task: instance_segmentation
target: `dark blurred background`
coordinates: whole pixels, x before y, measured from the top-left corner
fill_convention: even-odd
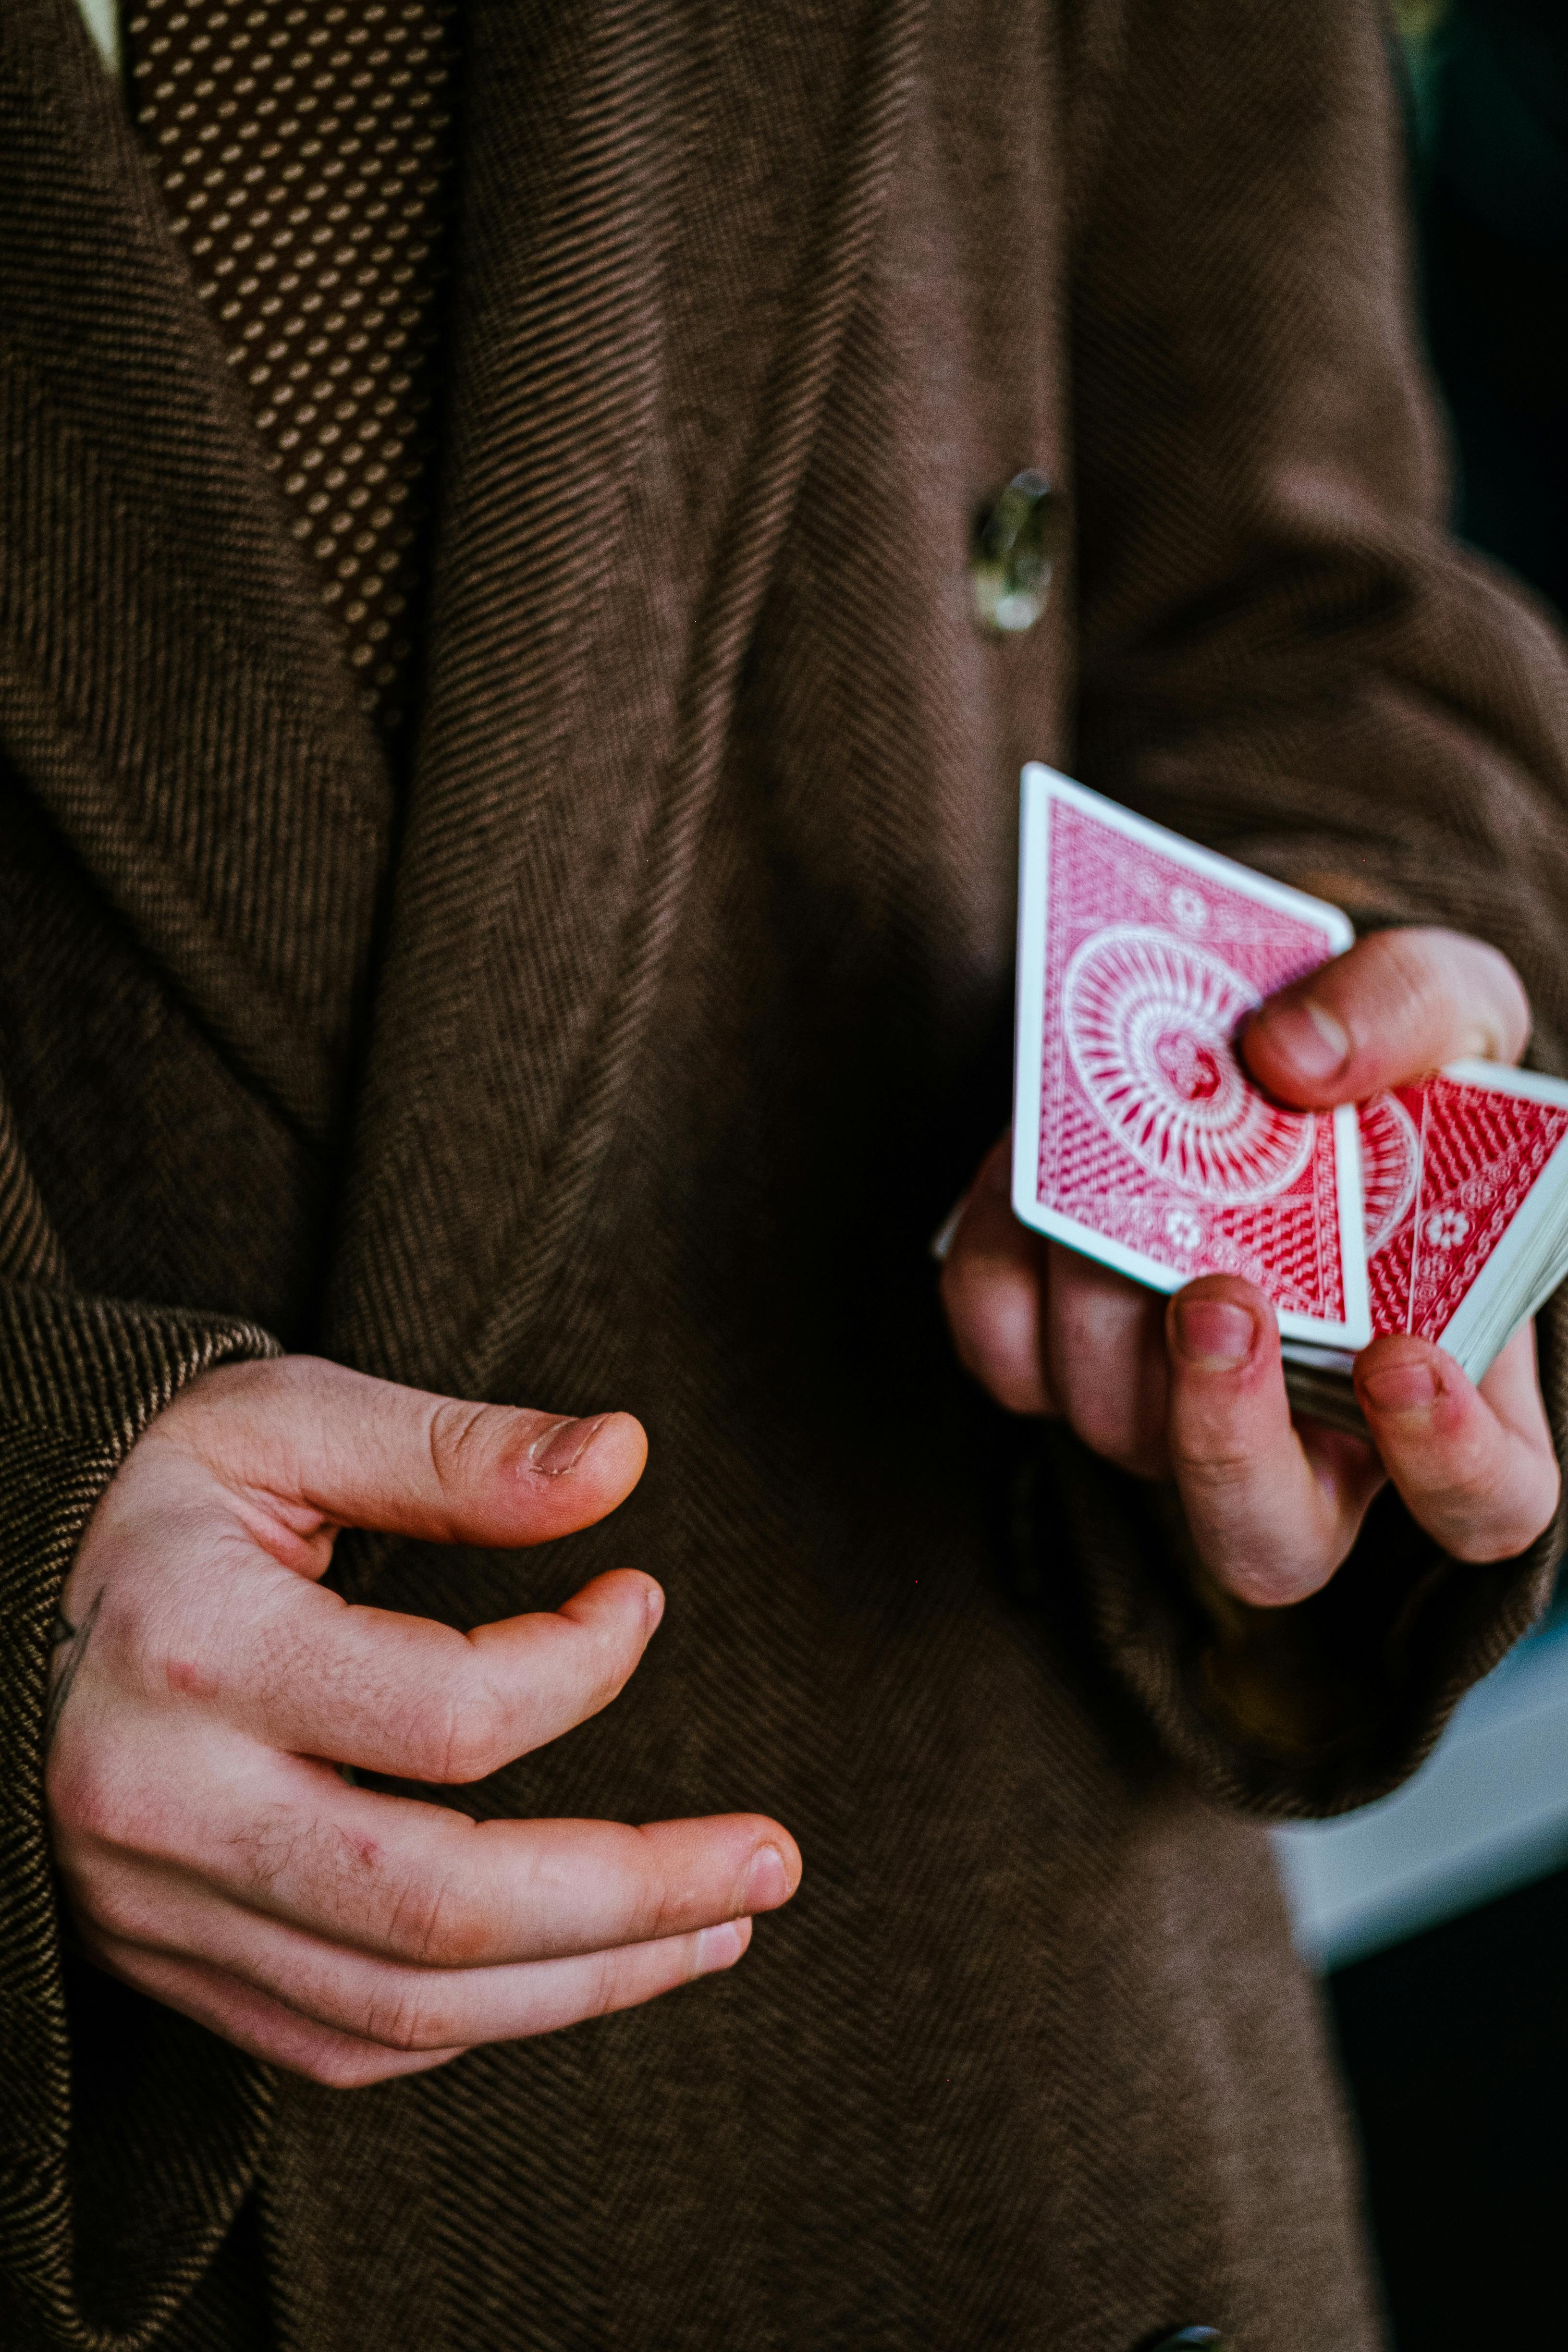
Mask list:
[[[1551,0],[1405,0],[1402,50],[1426,328],[1430,354],[1452,416],[1458,468],[1455,524],[1463,536],[1503,561],[1568,612],[1568,454],[1564,367],[1568,345],[1564,275],[1568,254],[1568,5]]]
[[[1552,1620],[1467,1706],[1436,1762],[1406,1795],[1341,1829],[1281,1841],[1304,1942],[1321,1957],[1364,2153],[1368,2189],[1397,2352],[1491,2352],[1491,2348],[1568,2347],[1568,1607],[1561,1600]],[[1568,614],[1568,0],[1407,0],[1397,11],[1397,58],[1405,93],[1422,310],[1430,356],[1452,422],[1456,530]]]

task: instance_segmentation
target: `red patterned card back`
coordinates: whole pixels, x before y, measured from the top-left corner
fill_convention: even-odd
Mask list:
[[[1373,1098],[1362,1108],[1361,1125],[1372,1318],[1374,1333],[1403,1332],[1436,1341],[1495,1254],[1568,1128],[1568,1108],[1442,1075]]]
[[[1338,1325],[1347,1314],[1334,1123],[1275,1104],[1247,1078],[1236,1053],[1237,1035],[1262,998],[1327,961],[1333,949],[1321,925],[1164,852],[1156,839],[1131,835],[1071,800],[1050,801],[1037,1159],[1037,1204],[1163,1270],[1172,1287],[1203,1272],[1232,1272],[1257,1283],[1281,1311]]]

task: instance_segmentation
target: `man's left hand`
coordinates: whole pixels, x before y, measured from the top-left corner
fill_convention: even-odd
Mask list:
[[[1519,1331],[1476,1386],[1439,1347],[1404,1335],[1379,1338],[1356,1360],[1355,1391],[1374,1444],[1290,1417],[1273,1309],[1258,1288],[1234,1276],[1205,1276],[1167,1300],[1024,1227],[1009,1208],[1010,1143],[1005,1138],[985,1160],[964,1204],[942,1275],[942,1297],[959,1359],[1001,1404],[1019,1413],[1064,1416],[1089,1446],[1136,1475],[1175,1480],[1198,1552],[1220,1584],[1253,1605],[1290,1604],[1324,1586],[1349,1552],[1373,1495],[1390,1478],[1415,1520],[1453,1556],[1479,1564],[1518,1555],[1545,1528],[1556,1507],[1560,1477],[1537,1379],[1532,1329]],[[1529,1002],[1510,962],[1483,943],[1445,930],[1410,929],[1378,933],[1268,1001],[1247,1026],[1241,1051],[1254,1076],[1279,1098],[1302,1108],[1324,1109],[1412,1081],[1460,1056],[1517,1062],[1530,1033]]]

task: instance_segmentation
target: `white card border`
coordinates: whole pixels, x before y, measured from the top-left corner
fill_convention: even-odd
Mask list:
[[[1543,1224],[1553,1213],[1562,1215],[1561,1198],[1553,1201],[1568,1159],[1568,1136],[1566,1132],[1542,1166],[1500,1242],[1447,1323],[1436,1336],[1436,1343],[1465,1367],[1467,1348],[1483,1321],[1483,1308],[1522,1255],[1536,1245]],[[1494,1091],[1561,1108],[1568,1108],[1568,1083],[1543,1074],[1480,1060],[1464,1059],[1444,1066],[1436,1075],[1479,1090]]]
[[[1353,928],[1342,910],[1181,837],[1037,761],[1022,770],[1021,785],[1012,1206],[1021,1222],[1163,1294],[1174,1293],[1187,1278],[1113,1240],[1087,1234],[1081,1225],[1038,1203],[1037,1160],[1043,1059],[1048,823],[1051,802],[1065,801],[1136,841],[1150,843],[1189,869],[1321,928],[1331,955],[1342,952],[1353,943]],[[1338,1324],[1276,1308],[1281,1336],[1359,1350],[1371,1338],[1357,1108],[1344,1104],[1333,1110],[1338,1213],[1347,1318]]]
[[[1561,1108],[1568,1108],[1568,1081],[1547,1074],[1483,1059],[1460,1059],[1443,1066],[1435,1075],[1475,1088],[1510,1094]]]

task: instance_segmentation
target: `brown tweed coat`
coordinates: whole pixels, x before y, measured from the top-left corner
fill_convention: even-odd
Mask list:
[[[1394,1782],[1540,1601],[1548,1554],[1481,1572],[1447,1562],[1386,1507],[1325,1597],[1266,1621],[1205,1605],[1165,1500],[994,1414],[953,1372],[922,1244],[1005,1116],[1016,772],[1032,754],[1373,919],[1451,919],[1515,955],[1554,1035],[1568,1011],[1555,929],[1568,900],[1568,695],[1548,626],[1436,536],[1441,467],[1411,362],[1391,115],[1373,10],[1351,0],[471,0],[458,281],[425,719],[407,789],[395,798],[73,0],[6,0],[0,11],[0,2339],[8,2347],[222,2352],[1122,2352],[1153,2330],[1208,2321],[1249,2352],[1360,2352],[1378,2340],[1335,2095],[1257,1815],[1346,1807]],[[39,1706],[53,1597],[90,1503],[144,1421],[204,1364],[281,1344],[436,1388],[644,1416],[653,1464],[632,1505],[556,1557],[344,1543],[345,1590],[470,1622],[524,1607],[629,1558],[665,1580],[670,1608],[649,1662],[608,1714],[471,1794],[475,1808],[651,1816],[755,1806],[799,1834],[807,1878],[736,1972],[636,2012],[349,2096],[284,2079],[61,1958],[39,1801]],[[964,566],[976,508],[1026,464],[1066,487],[1076,553],[1043,625],[1008,644],[975,633]]]

